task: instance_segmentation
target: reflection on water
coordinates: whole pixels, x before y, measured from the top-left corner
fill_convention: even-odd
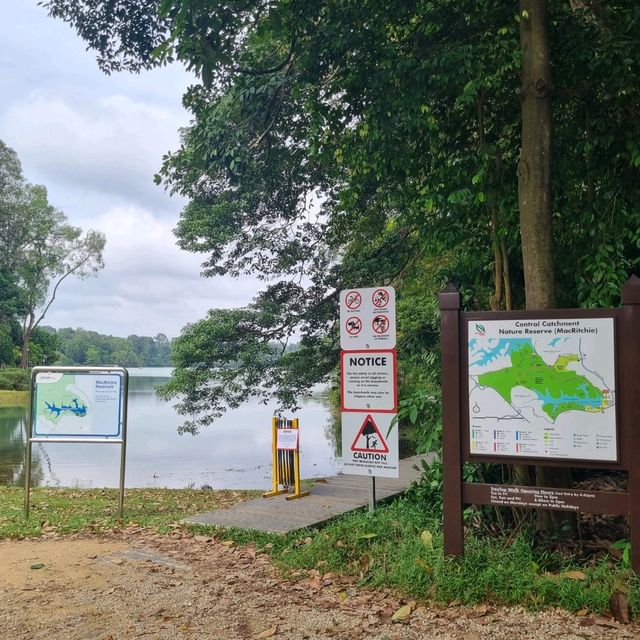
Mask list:
[[[252,401],[228,413],[213,425],[196,436],[176,434],[182,421],[171,405],[156,397],[154,390],[156,385],[167,380],[170,369],[140,369],[130,371],[126,487],[142,487],[151,486],[176,488],[209,486],[213,488],[269,488],[271,483],[271,418],[274,408]],[[33,447],[33,484],[86,487],[118,487],[120,446],[112,444],[85,444],[35,443]],[[336,474],[340,466],[335,454],[335,431],[331,429],[331,415],[326,401],[319,395],[302,402],[302,409],[295,414],[300,418],[301,473],[303,478]],[[0,409],[0,483],[22,483],[23,477],[26,409]]]

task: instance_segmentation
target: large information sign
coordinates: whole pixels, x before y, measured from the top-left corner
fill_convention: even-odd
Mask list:
[[[471,455],[480,455],[614,461],[618,459],[616,417],[614,318],[587,318],[565,319],[549,319],[468,321],[469,438]]]
[[[440,293],[442,390],[444,510],[444,554],[461,556],[464,548],[464,505],[486,505],[627,516],[629,520],[632,569],[640,574],[640,458],[637,447],[640,420],[640,278],[632,275],[621,290],[622,306],[608,309],[554,309],[486,312],[463,312],[460,293],[451,285]],[[576,488],[464,482],[461,473],[464,462],[574,468],[588,468],[627,472],[628,491],[586,491]]]
[[[120,372],[84,371],[42,371],[36,373],[34,377],[32,409],[33,433],[34,437],[115,438],[121,436],[123,412],[123,388],[124,374]]]

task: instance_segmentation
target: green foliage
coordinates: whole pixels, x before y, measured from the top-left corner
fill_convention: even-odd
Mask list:
[[[28,391],[30,387],[30,373],[28,370],[20,368],[2,368],[0,371],[0,389],[7,390]]]
[[[44,327],[45,332],[56,340],[59,353],[58,363],[68,365],[103,365],[110,364],[127,367],[166,367],[171,365],[171,344],[168,338],[163,334],[159,334],[154,337],[131,335],[126,338],[103,335],[96,332],[80,329]]]
[[[176,230],[179,246],[202,255],[205,275],[257,276],[265,281],[265,289],[248,308],[235,313],[218,310],[183,330],[176,359],[176,375],[164,392],[205,413],[187,428],[208,424],[226,405],[234,406],[254,390],[263,400],[271,395],[289,407],[316,382],[332,380],[337,362],[337,292],[342,288],[394,284],[398,292],[398,342],[403,422],[413,425],[418,447],[430,446],[438,438],[438,372],[436,292],[449,280],[460,286],[468,309],[487,308],[494,289],[494,248],[500,246],[509,265],[513,307],[524,304],[517,184],[521,130],[519,26],[512,3],[462,0],[436,2],[248,2],[240,6],[214,1],[178,0],[117,2],[46,0],[50,14],[71,23],[95,51],[104,70],[143,68],[179,59],[203,78],[183,96],[193,122],[182,131],[181,147],[165,157],[156,181],[189,199]],[[560,302],[563,306],[617,304],[621,282],[640,265],[640,160],[637,80],[640,64],[636,42],[640,17],[634,0],[618,0],[605,6],[549,3],[549,28],[554,90],[553,224]],[[300,350],[284,353],[290,338],[300,335]]]
[[[26,183],[16,153],[0,141],[0,322],[6,326],[17,320],[21,320],[22,328],[20,339],[22,367],[44,363],[52,355],[44,337],[31,345],[36,329],[53,303],[61,283],[71,275],[82,278],[95,274],[103,267],[102,254],[106,241],[103,233],[91,230],[83,234],[81,229],[68,224],[65,215],[50,205],[45,187]],[[2,352],[2,362],[13,364],[6,348]]]

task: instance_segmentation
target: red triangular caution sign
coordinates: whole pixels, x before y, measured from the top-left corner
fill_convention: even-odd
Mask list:
[[[351,451],[366,452],[388,453],[389,449],[381,433],[372,416],[369,413],[366,417],[358,433],[351,446]]]

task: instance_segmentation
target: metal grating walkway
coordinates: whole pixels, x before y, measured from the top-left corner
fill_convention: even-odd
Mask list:
[[[287,501],[284,495],[267,498],[259,498],[238,504],[231,507],[201,514],[182,520],[188,524],[212,525],[229,528],[234,527],[276,533],[285,533],[304,528],[317,526],[342,514],[367,506],[369,498],[370,478],[365,476],[337,475],[318,482],[312,487],[310,495],[299,499]],[[420,478],[421,460],[431,460],[435,454],[427,454],[408,458],[400,461],[400,477],[396,479],[386,478],[376,478],[376,497],[378,501],[388,499],[401,493],[408,488],[411,482]]]

